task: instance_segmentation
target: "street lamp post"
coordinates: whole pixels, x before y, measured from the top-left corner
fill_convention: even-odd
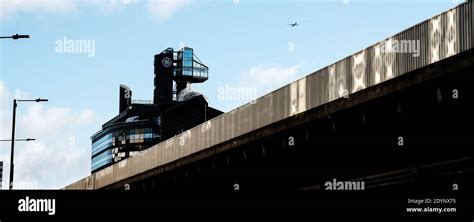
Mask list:
[[[11,146],[11,150],[10,169],[9,188],[11,191],[13,187],[14,165],[13,161],[14,159],[14,152],[15,132],[15,126],[16,112],[17,102],[47,102],[48,100],[49,99],[45,99],[37,98],[39,99],[31,100],[19,100],[15,99],[13,100],[13,104],[12,129]]]
[[[24,139],[15,139],[15,141],[34,141],[37,139],[31,138],[28,138]],[[8,139],[10,140],[6,140],[2,139],[1,141],[0,139],[0,142],[9,142],[12,140]]]
[[[10,171],[10,176],[9,181],[10,179],[9,189],[11,190],[13,187],[14,163],[13,165],[14,153],[14,147],[15,137],[14,139],[15,131],[15,120],[16,112],[17,102],[24,102],[33,101],[38,102],[49,101],[46,99],[41,99],[39,98],[35,100],[18,100],[14,99],[13,104],[13,115],[12,128],[11,149]],[[10,38],[14,40],[16,40],[26,38],[30,38],[30,36],[28,35],[21,35],[17,34],[10,36],[0,36],[0,39],[5,39]],[[33,140],[28,138],[26,141]]]
[[[1,36],[0,38],[10,38],[14,40],[16,40],[24,38],[30,38],[30,36],[28,35],[24,35],[14,34],[16,35],[8,36]]]

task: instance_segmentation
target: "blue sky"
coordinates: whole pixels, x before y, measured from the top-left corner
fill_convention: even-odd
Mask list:
[[[227,112],[247,102],[248,98],[219,98],[218,91],[224,87],[245,87],[255,89],[259,96],[328,65],[455,6],[459,2],[449,0],[399,1],[342,1],[302,0],[298,1],[282,0],[277,1],[215,0],[153,0],[0,0],[0,35],[4,36],[18,33],[31,35],[30,39],[17,40],[3,39],[0,43],[0,139],[9,139],[11,130],[11,101],[15,95],[25,98],[47,97],[50,102],[42,104],[20,104],[17,116],[17,138],[35,137],[39,141],[27,143],[17,143],[15,157],[15,178],[32,188],[59,188],[85,176],[90,172],[90,135],[99,130],[102,123],[116,115],[118,110],[118,88],[121,83],[127,85],[133,90],[133,99],[153,99],[153,56],[168,47],[178,48],[183,45],[192,47],[199,58],[210,67],[209,80],[203,84],[193,86],[208,97],[213,107]],[[65,39],[94,41],[94,57],[85,53],[58,53],[56,43]],[[8,164],[10,143],[1,143],[0,148],[0,159]],[[301,25],[292,29],[287,25],[296,21]]]

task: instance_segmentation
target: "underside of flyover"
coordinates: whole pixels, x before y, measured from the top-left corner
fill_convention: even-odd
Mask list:
[[[189,157],[194,160],[181,163],[174,163],[157,170],[148,172],[108,186],[102,189],[122,189],[126,186],[133,190],[186,191],[280,191],[309,190],[325,192],[325,181],[365,181],[365,190],[381,190],[400,191],[421,189],[428,190],[449,190],[456,184],[461,186],[472,183],[474,138],[472,133],[474,124],[474,53],[470,50],[458,56],[412,72],[353,94],[348,98],[343,98],[289,118],[228,142],[227,148],[218,147],[210,148],[212,154],[196,154]],[[327,112],[337,106],[347,107],[333,112]],[[383,94],[382,89],[396,89],[392,92]],[[360,98],[370,98],[362,102]]]

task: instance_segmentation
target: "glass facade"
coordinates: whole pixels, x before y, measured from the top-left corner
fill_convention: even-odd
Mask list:
[[[205,78],[209,77],[208,76],[208,67],[207,67],[200,63],[196,61],[193,61],[193,76]]]
[[[193,53],[192,49],[188,48],[184,48],[183,50],[182,69],[182,75],[187,76],[192,76],[193,74]]]
[[[113,162],[112,154],[112,150],[110,149],[109,149],[97,156],[93,158],[92,157],[91,167],[92,171],[107,165]]]
[[[130,156],[130,154],[147,146],[154,142],[159,141],[160,135],[151,128],[128,128],[126,129],[120,129],[112,131],[106,134],[99,139],[92,142],[92,155],[91,168],[92,172],[109,165],[114,162],[114,156],[121,157],[126,157]]]
[[[188,48],[184,47],[180,52],[179,50],[177,58],[179,60],[181,65],[177,67],[177,71],[173,74],[176,76],[176,75],[186,77],[197,77],[201,79],[207,79],[208,77],[208,67],[201,63],[200,62],[197,58],[195,60],[194,56],[192,48]]]

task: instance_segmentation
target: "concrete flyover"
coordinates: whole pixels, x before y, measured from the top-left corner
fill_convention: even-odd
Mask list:
[[[142,152],[135,156],[106,168],[65,187],[64,189],[121,189],[128,187],[135,189],[178,189],[182,188],[233,189],[237,186],[265,189],[271,187],[278,189],[321,189],[322,183],[332,178],[364,180],[374,188],[387,184],[400,184],[425,178],[437,178],[440,174],[449,181],[458,179],[473,171],[465,163],[472,165],[472,152],[468,147],[473,145],[467,132],[458,128],[473,126],[472,107],[473,93],[471,88],[474,68],[473,3],[465,3],[423,22],[257,99],[255,103],[250,103],[217,117]],[[411,45],[419,43],[418,53],[410,51]],[[396,44],[403,48],[393,48]]]

